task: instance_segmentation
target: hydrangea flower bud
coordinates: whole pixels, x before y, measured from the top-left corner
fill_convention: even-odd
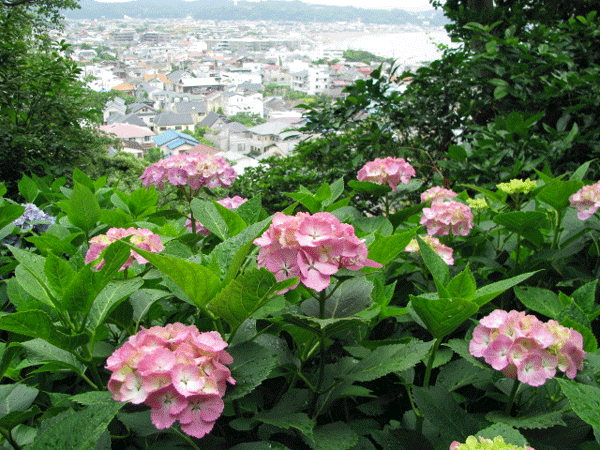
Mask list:
[[[526,194],[532,191],[537,187],[537,183],[527,178],[526,180],[518,179],[513,179],[506,183],[501,183],[497,185],[498,189],[510,195],[521,194]]]
[[[484,438],[480,436],[476,438],[473,436],[469,436],[464,444],[457,441],[452,442],[449,450],[535,450],[529,446],[522,447],[512,444],[505,443],[502,436],[496,436],[493,440]]]

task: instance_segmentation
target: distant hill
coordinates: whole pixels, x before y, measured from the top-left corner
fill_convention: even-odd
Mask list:
[[[408,24],[421,25],[425,19],[433,26],[440,26],[448,23],[441,11],[410,12],[398,9],[390,10],[375,10],[352,7],[343,7],[307,4],[300,1],[278,1],[274,0],[257,2],[239,0],[236,6],[233,0],[200,0],[194,1],[172,0],[138,0],[122,3],[108,3],[91,0],[82,0],[81,9],[63,12],[68,19],[118,19],[127,16],[134,18],[183,18],[189,15],[198,20],[254,20],[313,22],[333,22],[340,21],[355,22],[359,20],[364,23],[381,24]]]

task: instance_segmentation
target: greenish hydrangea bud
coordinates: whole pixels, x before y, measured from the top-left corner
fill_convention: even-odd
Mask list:
[[[468,198],[467,201],[468,206],[472,209],[477,210],[483,210],[489,207],[489,206],[485,198],[478,198],[474,199]]]
[[[473,436],[469,436],[464,444],[462,444],[456,441],[450,445],[450,450],[534,450],[533,448],[528,446],[522,447],[515,445],[505,443],[503,437],[499,436],[495,437],[493,440],[484,438],[480,436],[477,439]]]
[[[507,183],[501,183],[497,185],[498,189],[510,195],[521,194],[526,194],[534,190],[537,186],[536,181],[531,181],[529,178],[525,180],[519,179],[515,179],[511,180]]]

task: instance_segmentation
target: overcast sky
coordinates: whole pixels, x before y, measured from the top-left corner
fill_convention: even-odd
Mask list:
[[[353,6],[361,8],[398,8],[410,10],[417,10],[432,9],[432,8],[428,0],[301,0],[306,3],[321,4],[341,6]],[[96,0],[101,2],[132,1],[130,0]],[[144,0],[136,0],[140,2]]]

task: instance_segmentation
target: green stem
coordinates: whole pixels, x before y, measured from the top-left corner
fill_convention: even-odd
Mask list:
[[[317,384],[314,390],[310,404],[309,413],[310,417],[314,418],[315,415],[318,398],[321,391],[324,379],[325,357],[325,342],[326,338],[322,333],[318,335],[319,343],[319,360]],[[318,297],[320,314],[319,315],[320,319],[324,319],[325,311],[325,304],[327,298],[323,292]]]
[[[385,217],[389,217],[390,205],[389,197],[389,193],[386,193],[385,196],[384,200],[385,210]]]
[[[517,240],[515,258],[515,272],[517,272],[519,268],[520,251],[521,235],[517,233]]]
[[[428,387],[430,382],[433,365],[438,350],[443,338],[436,338],[436,339],[432,348],[429,359],[427,365],[423,382],[423,387],[426,388]],[[423,429],[424,416],[421,414],[417,414],[416,427],[416,431],[421,434]]]
[[[506,416],[507,415],[511,415],[511,412],[517,392],[520,384],[519,380],[515,377],[513,384],[513,385],[505,411]]]

